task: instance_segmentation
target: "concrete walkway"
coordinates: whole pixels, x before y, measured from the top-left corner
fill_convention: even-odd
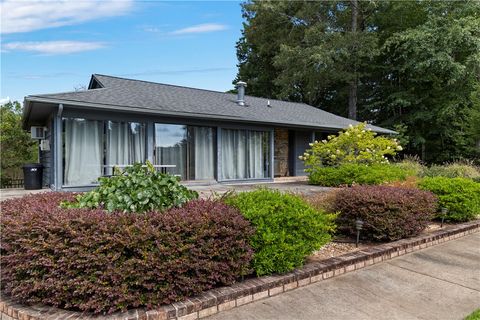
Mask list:
[[[308,320],[335,319],[349,320],[370,319],[402,320],[417,319],[434,319],[439,320],[462,319],[474,310],[480,307],[480,232],[471,235],[363,269],[304,287],[270,298],[227,311],[208,318],[209,320],[260,319],[291,320],[295,319]]]

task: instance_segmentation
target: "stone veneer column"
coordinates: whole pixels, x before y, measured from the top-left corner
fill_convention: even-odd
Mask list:
[[[275,171],[275,175],[283,177],[289,175],[289,163],[288,159],[289,151],[289,134],[288,129],[275,128],[274,133],[274,151]]]

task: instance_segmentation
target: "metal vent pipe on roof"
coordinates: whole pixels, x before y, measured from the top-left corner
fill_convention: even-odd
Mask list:
[[[245,104],[245,89],[247,85],[247,83],[242,81],[238,81],[236,85],[237,89],[237,102],[240,106],[244,106]]]

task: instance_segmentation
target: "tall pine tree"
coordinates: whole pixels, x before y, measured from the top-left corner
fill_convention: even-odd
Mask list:
[[[473,157],[478,150],[478,105],[480,36],[478,32],[480,5],[477,1],[437,2],[433,1],[350,1],[250,1],[242,5],[245,20],[242,38],[237,43],[239,70],[235,81],[241,80],[249,82],[249,93],[259,96],[305,102],[340,115],[367,121],[392,128],[399,128],[411,139],[406,152],[420,154],[425,160],[438,162],[464,157]]]

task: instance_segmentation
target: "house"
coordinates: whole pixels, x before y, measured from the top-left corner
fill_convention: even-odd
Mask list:
[[[260,98],[245,95],[245,83],[238,83],[238,94],[220,92],[93,74],[87,90],[54,94],[30,95],[25,98],[23,122],[25,130],[35,126],[46,127],[46,133],[40,153],[41,162],[44,166],[44,184],[55,190],[81,190],[96,185],[98,177],[111,174],[113,165],[125,165],[148,160],[157,165],[171,165],[169,172],[180,176],[183,180],[203,183],[241,181],[269,181],[278,176],[294,176],[305,175],[303,164],[298,158],[313,140],[323,138],[326,134],[335,132],[357,122],[335,115],[305,104]],[[385,134],[391,134],[396,132],[371,125],[372,130]]]

